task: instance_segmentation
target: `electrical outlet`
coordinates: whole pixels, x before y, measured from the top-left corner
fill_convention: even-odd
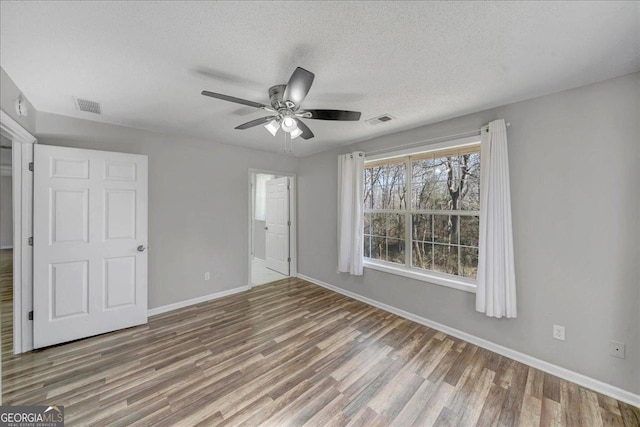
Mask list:
[[[206,281],[210,280],[210,272],[205,272],[204,277],[204,278]]]
[[[610,341],[609,346],[609,351],[611,356],[617,357],[623,359],[625,359],[625,344],[623,343],[618,342],[614,341]]]
[[[557,325],[553,325],[553,338],[558,340],[565,341],[565,327],[563,326]]]

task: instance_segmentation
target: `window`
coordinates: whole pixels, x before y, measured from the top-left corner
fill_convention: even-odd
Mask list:
[[[424,149],[400,153],[380,159],[366,159],[364,175],[364,254],[367,267],[391,267],[379,269],[395,272],[401,271],[412,273],[411,277],[427,279],[448,285],[455,282],[473,286],[476,278],[478,259],[480,166],[480,145],[478,141],[460,140],[441,145],[428,151]]]
[[[255,174],[255,220],[264,221],[266,220],[266,182],[270,180],[275,178],[275,175],[267,174]]]

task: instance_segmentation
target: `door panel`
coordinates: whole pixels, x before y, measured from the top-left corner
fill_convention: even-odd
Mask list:
[[[51,228],[51,241],[53,244],[65,242],[88,242],[88,224],[89,220],[88,201],[88,190],[84,189],[76,190],[52,190],[51,191],[50,215],[53,225]]]
[[[50,278],[50,293],[52,296],[51,305],[51,319],[56,320],[71,316],[77,317],[88,313],[88,260],[70,262],[51,264]]]
[[[114,239],[135,239],[135,226],[136,212],[135,208],[136,198],[136,192],[131,190],[105,190],[105,223],[106,227],[105,234],[107,240]]]
[[[289,250],[290,239],[289,212],[289,177],[280,178],[266,181],[266,255],[267,267],[280,273],[288,276],[290,273]]]
[[[125,257],[109,258],[105,259],[105,286],[106,292],[105,305],[105,309],[110,309],[130,305],[135,305],[136,273],[136,260],[135,256],[127,256]]]
[[[38,348],[145,323],[147,319],[147,251],[139,252],[136,247],[147,245],[147,156],[48,146],[36,144],[34,150],[34,346]]]

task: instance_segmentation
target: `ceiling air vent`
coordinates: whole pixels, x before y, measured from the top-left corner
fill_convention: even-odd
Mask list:
[[[86,100],[87,99],[74,98],[76,105],[77,109],[80,111],[88,112],[96,114],[101,114],[101,107],[99,103],[94,101]]]
[[[387,114],[386,114],[370,119],[369,119],[365,121],[371,125],[375,125],[393,120],[395,118]]]

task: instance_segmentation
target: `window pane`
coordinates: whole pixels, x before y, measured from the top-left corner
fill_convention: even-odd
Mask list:
[[[397,263],[404,264],[405,260],[405,253],[404,240],[396,239],[387,239],[387,261]]]
[[[479,216],[460,216],[460,243],[461,245],[478,247],[479,231]]]
[[[413,241],[413,248],[412,265],[413,267],[431,270],[433,269],[432,256],[433,258],[433,244],[429,242],[419,241]]]
[[[456,275],[458,274],[458,247],[451,245],[444,245],[434,244],[434,263],[433,270],[444,273]]]
[[[364,247],[363,256],[366,257],[371,258],[371,243],[372,237],[369,235],[365,235],[364,238]]]
[[[448,204],[449,196],[446,182],[446,178],[443,174],[444,170],[440,165],[436,166],[433,159],[425,159],[412,162],[412,208],[428,210],[437,209],[448,209]]]
[[[462,185],[460,200],[460,209],[465,210],[472,210],[479,211],[480,207],[480,154],[479,152],[460,157],[466,158],[466,174],[463,187]]]
[[[442,215],[434,215],[434,241],[437,242],[451,244],[458,244],[458,236],[457,232],[458,226],[458,216]]]
[[[383,165],[365,169],[365,209],[402,209],[406,208],[406,166],[403,162],[403,164]]]
[[[374,213],[372,216],[372,221],[371,225],[372,235],[377,236],[386,236],[386,214]]]
[[[412,239],[416,241],[433,241],[433,216],[425,214],[416,214],[412,216]]]
[[[365,213],[364,216],[364,227],[363,227],[365,236],[366,235],[371,235],[372,233],[372,220],[373,214],[369,213]]]
[[[365,228],[364,245],[365,257],[404,264],[405,260],[405,214],[365,213]]]
[[[405,235],[405,222],[403,214],[382,214],[386,216],[386,224],[387,236],[391,238],[403,239],[404,241]]]
[[[462,247],[460,250],[460,264],[461,270],[459,274],[464,277],[475,279],[477,278],[478,256],[478,249],[472,248],[466,248]]]
[[[386,259],[386,238],[382,237],[372,237],[371,242],[371,254],[370,258],[377,259]]]
[[[479,210],[479,185],[480,153],[457,155],[417,160],[412,162],[412,191],[411,200],[413,209],[463,210]]]

